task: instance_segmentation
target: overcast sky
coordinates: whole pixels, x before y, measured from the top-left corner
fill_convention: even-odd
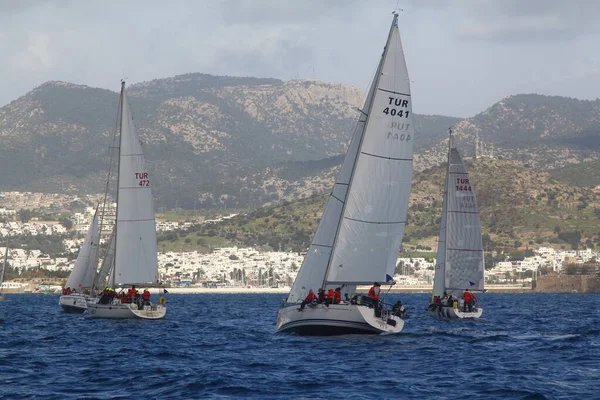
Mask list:
[[[592,0],[402,0],[213,0],[196,0],[0,0],[0,107],[48,80],[59,80],[116,90],[123,76],[131,83],[193,72],[221,75],[268,77],[284,79],[317,79],[329,82],[349,83],[364,91],[368,88],[391,22],[391,11],[398,5],[402,8],[399,23],[412,85],[413,111],[423,114],[439,114],[462,117],[473,116],[509,94],[534,93],[592,99],[600,98],[600,1]]]

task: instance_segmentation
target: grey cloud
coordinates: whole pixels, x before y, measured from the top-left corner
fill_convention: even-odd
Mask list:
[[[589,0],[529,0],[475,1],[465,0],[459,3],[455,11],[455,15],[460,22],[458,33],[463,39],[474,40],[506,42],[525,41],[541,41],[572,40],[589,32],[600,33],[597,21],[600,16],[600,2]]]

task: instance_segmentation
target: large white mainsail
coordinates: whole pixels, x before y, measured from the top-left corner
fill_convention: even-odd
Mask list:
[[[122,100],[117,203],[115,257],[115,265],[111,282],[113,286],[137,284],[158,284],[158,270],[155,217],[149,176],[139,138],[137,134],[125,92],[123,82],[122,87]]]
[[[310,289],[341,284],[362,284],[390,280],[385,277],[393,274],[405,224],[411,185],[414,131],[409,79],[395,16],[381,60],[348,149],[346,157],[311,245],[287,300],[293,302],[302,299]]]
[[[453,292],[455,296],[465,289],[480,291],[484,289],[484,259],[479,212],[476,200],[475,190],[470,179],[465,165],[450,136],[449,152],[440,233],[434,282],[433,294],[441,296],[444,291]]]
[[[66,287],[73,288],[79,290],[82,288],[91,288],[95,278],[96,272],[97,253],[99,241],[98,216],[98,210],[96,210],[85,239],[81,247],[73,269],[66,282]]]

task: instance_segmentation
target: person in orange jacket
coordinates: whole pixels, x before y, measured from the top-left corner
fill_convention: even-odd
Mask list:
[[[304,300],[302,302],[299,311],[303,310],[306,305],[306,304],[310,304],[317,301],[317,297],[312,289],[310,289],[308,294]]]
[[[326,294],[327,300],[327,304],[333,304],[334,300],[334,289],[330,288],[328,291],[327,296]]]
[[[375,282],[368,292],[368,296],[371,300],[374,307],[378,307],[379,305],[380,284],[377,282]]]

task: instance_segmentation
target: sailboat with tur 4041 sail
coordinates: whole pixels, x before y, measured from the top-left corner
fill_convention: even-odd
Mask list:
[[[115,296],[115,288],[159,286],[155,216],[149,178],[141,145],[133,121],[131,112],[125,92],[125,82],[122,82],[120,99],[119,120],[118,157],[116,207],[116,221],[104,259],[104,263],[99,272],[106,271],[109,279],[103,295],[87,302],[88,313],[91,318],[107,318],[124,319],[128,318],[157,319],[165,318],[166,310],[163,296],[156,305],[148,301],[133,301],[125,298],[121,299]]]
[[[63,293],[59,299],[59,303],[65,312],[70,313],[84,313],[87,309],[87,301],[89,298],[89,294],[96,275],[97,255],[99,240],[98,209],[96,210],[85,239],[81,247],[72,271],[67,280]]]
[[[395,12],[382,56],[355,129],[344,161],[313,239],[290,292],[278,312],[276,331],[310,335],[330,335],[335,334],[400,332],[405,324],[402,318],[387,311],[380,302],[356,294],[357,285],[366,285],[375,282],[391,282],[405,225],[411,186],[414,132],[409,80],[398,28],[398,16]],[[323,289],[327,291],[339,288],[341,293],[339,300],[314,301],[304,305],[311,290]]]
[[[475,306],[476,296],[471,292],[484,291],[484,258],[479,211],[477,205],[475,191],[462,158],[453,142],[452,133],[450,128],[447,168],[443,199],[442,213],[432,296],[428,310],[438,316],[450,319],[479,318],[483,312],[483,308]]]

